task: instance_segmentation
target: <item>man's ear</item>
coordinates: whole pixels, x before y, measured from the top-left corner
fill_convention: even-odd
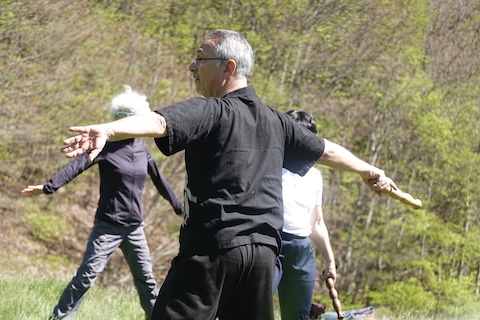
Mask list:
[[[230,59],[225,62],[225,71],[224,71],[227,75],[225,76],[231,77],[235,74],[236,70],[236,63],[234,60]]]

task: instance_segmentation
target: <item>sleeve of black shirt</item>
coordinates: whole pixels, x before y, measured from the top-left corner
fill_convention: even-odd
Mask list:
[[[286,131],[285,150],[283,167],[302,176],[306,174],[309,170],[323,154],[325,149],[325,142],[323,138],[319,138],[312,132],[296,122],[289,116],[285,114],[280,114],[280,117],[283,121]]]
[[[147,156],[148,160],[148,172],[154,184],[159,192],[172,206],[176,214],[180,215],[184,213],[184,209],[183,205],[174,192],[169,184],[166,180],[164,176],[160,173],[156,164],[152,156],[148,152]]]

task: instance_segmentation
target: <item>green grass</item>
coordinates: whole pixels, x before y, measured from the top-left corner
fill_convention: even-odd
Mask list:
[[[47,319],[50,315],[68,281],[53,278],[31,277],[24,275],[20,276],[4,275],[0,275],[0,290],[2,297],[0,300],[0,319],[30,320]],[[96,284],[88,291],[82,304],[74,320],[94,320],[98,319],[125,320],[144,320],[144,315],[143,310],[140,305],[136,291],[130,287],[123,288],[109,287],[103,287]]]
[[[427,314],[419,310],[414,310],[406,311],[394,314],[389,310],[381,307],[374,309],[376,320],[456,320],[461,319],[476,320],[480,320],[480,312],[472,311],[468,312],[468,314],[463,313],[454,309],[453,309],[447,314]],[[354,309],[344,308],[344,310],[352,310]],[[329,310],[330,313],[334,310]]]
[[[31,320],[47,319],[51,313],[69,279],[63,278],[32,276],[21,274],[4,273],[0,275],[0,290],[1,294],[0,305],[0,319]],[[94,285],[87,293],[75,320],[144,320],[144,314],[139,302],[138,296],[133,286],[120,288],[115,286],[108,286]],[[376,320],[450,320],[459,319],[480,320],[480,312],[476,314],[424,315],[412,312],[406,312],[396,315],[389,314],[388,310],[377,308],[375,312]],[[278,313],[274,319],[280,320]]]
[[[375,319],[378,320],[454,320],[463,319],[476,320],[480,320],[480,312],[472,312],[467,315],[465,314],[456,313],[453,309],[450,314],[422,314],[421,310],[414,310],[402,312],[398,314],[392,314],[390,311],[383,308],[375,308]]]
[[[375,320],[457,320],[461,319],[476,320],[480,319],[480,315],[443,315],[445,316],[439,315],[419,315],[415,313],[411,312],[407,312],[392,316],[380,315],[376,311],[375,316]]]

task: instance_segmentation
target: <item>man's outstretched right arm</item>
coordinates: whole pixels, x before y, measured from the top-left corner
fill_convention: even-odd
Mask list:
[[[125,118],[115,121],[101,124],[85,126],[76,126],[68,128],[72,132],[76,132],[79,134],[63,141],[65,146],[61,149],[69,159],[80,155],[86,152],[90,152],[89,161],[92,161],[103,149],[107,141],[116,141],[139,137],[151,137],[156,138],[165,137],[168,133],[165,119],[160,114],[153,112],[148,113]]]

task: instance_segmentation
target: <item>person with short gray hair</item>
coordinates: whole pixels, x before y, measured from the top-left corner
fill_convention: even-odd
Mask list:
[[[282,169],[282,178],[283,212],[284,222],[281,234],[282,240],[281,251],[277,260],[274,280],[273,293],[278,289],[278,294],[281,316],[282,320],[309,320],[313,291],[317,274],[313,242],[327,263],[320,277],[322,284],[327,277],[336,278],[336,271],[334,255],[330,243],[329,234],[323,218],[322,202],[323,184],[321,172],[316,168],[312,167],[305,175],[301,176],[286,169]],[[290,110],[286,114],[290,116],[298,123],[313,133],[317,134],[316,121],[312,114],[302,110]]]
[[[76,158],[43,185],[31,185],[21,191],[24,196],[54,193],[61,187],[67,184],[84,171],[98,163],[100,175],[100,196],[94,222],[83,259],[75,275],[62,293],[50,319],[72,319],[78,310],[86,292],[87,292],[104,269],[112,254],[117,248],[121,249],[128,264],[147,320],[152,310],[157,296],[156,280],[153,275],[150,254],[144,230],[144,219],[142,211],[142,194],[147,176],[149,175],[158,191],[172,206],[177,214],[183,214],[183,206],[157,167],[144,142],[137,139],[129,139],[120,141],[107,143],[103,151],[90,163],[88,153]],[[110,109],[111,120],[116,120],[137,114],[143,114],[151,111],[145,96],[133,91],[130,86],[125,86],[125,92],[113,97]]]

